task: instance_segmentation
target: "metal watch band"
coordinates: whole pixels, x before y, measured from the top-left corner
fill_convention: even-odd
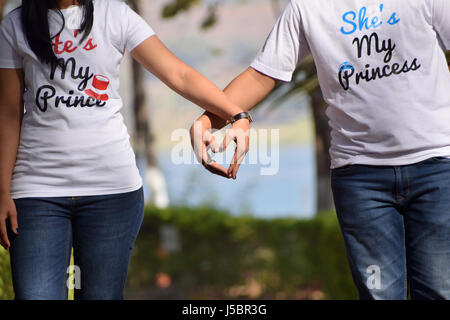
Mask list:
[[[242,112],[238,114],[232,117],[231,116],[230,122],[233,123],[239,120],[244,119],[248,119],[250,123],[253,121],[249,113],[247,112]]]

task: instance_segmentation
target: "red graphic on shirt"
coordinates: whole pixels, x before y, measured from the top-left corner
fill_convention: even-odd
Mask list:
[[[54,52],[58,55],[64,53],[64,52],[71,53],[77,50],[78,46],[74,45],[74,41],[68,40],[64,42],[60,40],[60,33],[55,39],[54,43],[52,44]],[[92,36],[82,48],[86,51],[90,51],[95,49],[98,45],[93,43],[93,39]],[[74,30],[74,38],[77,38],[78,34],[78,30]]]
[[[53,48],[56,55],[61,54],[65,52],[71,53],[78,49],[78,46],[74,46],[74,42],[69,40],[64,42],[60,41],[60,35],[59,35],[55,38],[55,42],[53,44]]]
[[[103,101],[108,101],[109,97],[106,92],[108,87],[110,83],[110,81],[107,77],[100,75],[95,75],[93,79],[92,84],[93,88],[91,89],[87,89],[85,92],[87,95],[98,100]]]
[[[99,45],[95,44],[95,46],[92,41],[93,41],[92,37],[91,39],[89,39],[85,46],[83,48],[84,50],[89,51],[94,50]]]

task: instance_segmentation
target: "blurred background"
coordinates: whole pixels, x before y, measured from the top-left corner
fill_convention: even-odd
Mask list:
[[[123,112],[144,183],[146,215],[132,255],[126,293],[127,299],[351,299],[356,298],[347,263],[342,239],[333,207],[329,173],[329,128],[312,58],[308,57],[299,66],[291,83],[278,85],[266,100],[252,111],[256,129],[279,129],[279,155],[273,154],[269,144],[266,156],[279,159],[279,171],[273,175],[260,175],[261,164],[242,164],[237,181],[229,181],[212,175],[199,164],[178,164],[173,161],[174,148],[184,144],[190,151],[188,139],[176,140],[172,133],[181,128],[188,129],[203,110],[173,92],[125,55],[122,65],[121,91],[124,102]],[[250,65],[288,0],[136,0],[128,2],[152,27],[163,42],[178,56],[222,88]],[[0,248],[0,300],[13,298],[7,252]],[[0,17],[19,5],[20,1],[0,0]],[[252,149],[259,146],[252,140]]]

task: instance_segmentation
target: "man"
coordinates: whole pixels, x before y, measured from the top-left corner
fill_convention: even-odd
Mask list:
[[[314,58],[323,95],[328,105],[327,113],[331,127],[332,145],[330,149],[332,188],[337,214],[345,242],[349,264],[361,299],[406,299],[409,291],[412,299],[450,299],[450,77],[444,51],[450,49],[450,0],[313,0],[292,0],[282,14],[250,68],[234,79],[224,91],[232,101],[246,110],[250,110],[272,90],[277,80],[290,81],[294,70],[301,60],[311,53]],[[209,170],[235,179],[240,164],[246,151],[240,149],[228,171],[208,159],[205,147],[216,149],[209,130],[225,126],[226,122],[206,112],[193,126],[191,132],[198,156]]]

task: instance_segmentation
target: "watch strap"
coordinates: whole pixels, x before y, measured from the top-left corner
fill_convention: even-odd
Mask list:
[[[253,121],[249,113],[247,112],[242,112],[238,114],[237,114],[230,119],[230,123],[233,123],[239,120],[244,119],[248,119],[250,123]]]

